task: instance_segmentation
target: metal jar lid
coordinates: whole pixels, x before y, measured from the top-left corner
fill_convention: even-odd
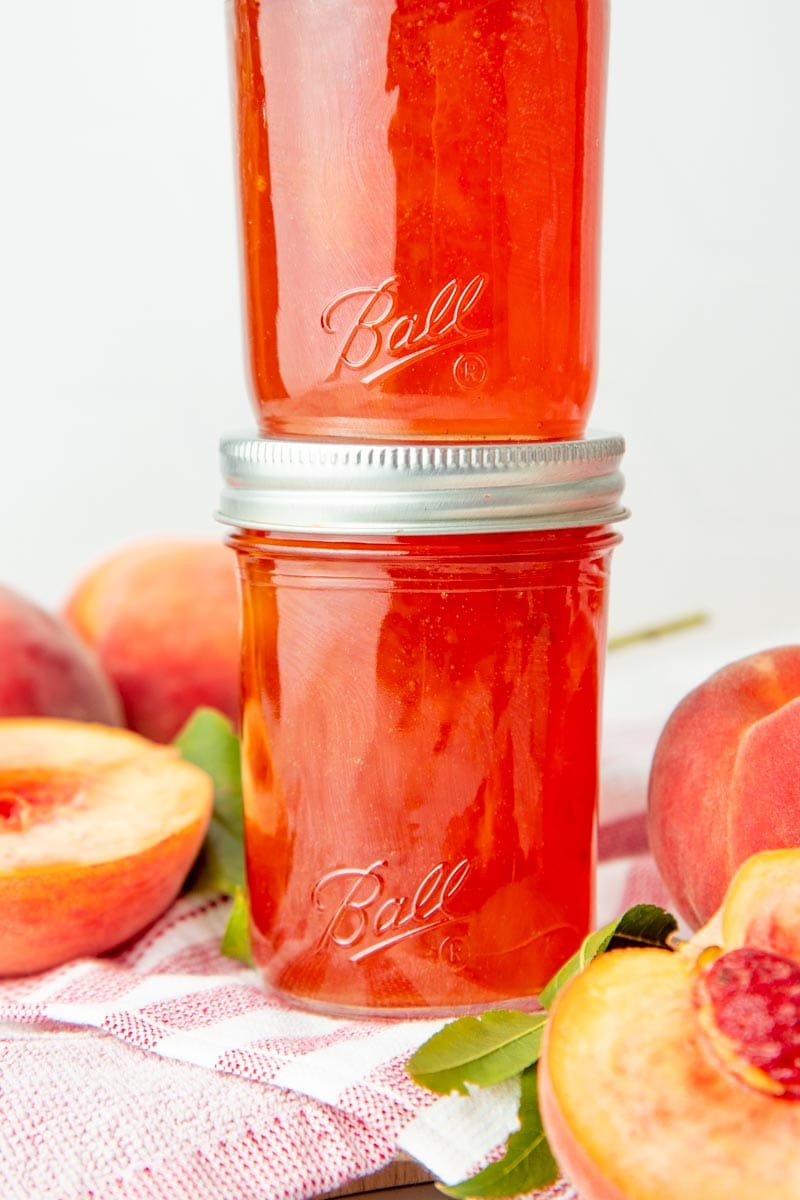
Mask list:
[[[611,523],[629,515],[620,502],[624,481],[619,467],[625,442],[616,434],[593,432],[575,441],[523,443],[399,444],[321,442],[230,436],[220,442],[224,485],[217,518],[224,523],[253,530],[301,534],[420,535],[570,528]]]

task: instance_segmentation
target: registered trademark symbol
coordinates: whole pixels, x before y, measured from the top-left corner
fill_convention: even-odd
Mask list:
[[[464,353],[457,358],[453,366],[453,374],[456,384],[462,389],[467,391],[475,389],[483,385],[488,377],[488,365],[485,358],[481,354],[475,353]]]
[[[452,936],[447,936],[441,943],[439,949],[439,957],[442,963],[448,966],[455,967],[463,965],[466,960],[466,953],[463,939]]]

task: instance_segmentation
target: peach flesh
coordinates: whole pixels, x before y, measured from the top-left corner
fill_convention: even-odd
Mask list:
[[[211,815],[212,781],[170,747],[156,746],[131,733],[67,720],[0,720],[0,965],[0,975],[17,975],[43,970],[78,956],[98,954],[117,946],[150,924],[175,898],[199,850]]]
[[[122,697],[128,727],[158,742],[170,742],[198,706],[214,707],[236,722],[238,718],[239,690],[239,615],[234,555],[221,542],[174,540],[138,544],[125,548],[90,571],[71,594],[65,609],[66,619],[97,655]]]
[[[557,1000],[546,1030],[540,1074],[540,1099],[547,1137],[559,1164],[585,1200],[747,1200],[767,1194],[773,1200],[796,1200],[800,1193],[800,1106],[744,1085],[709,1052],[698,1017],[693,988],[697,967],[688,957],[659,950],[620,950],[601,956],[565,988]]]
[[[70,803],[80,795],[82,784],[80,777],[66,772],[57,776],[52,773],[33,770],[10,770],[0,773],[0,831],[22,831],[38,821],[45,820],[52,816],[54,809]]]
[[[800,646],[784,646],[729,664],[687,695],[670,716],[658,742],[651,771],[648,799],[650,844],[663,878],[678,911],[693,927],[705,923],[719,906],[736,868],[750,855],[764,849],[800,845],[800,675]]]
[[[763,852],[750,858],[739,870],[728,891],[721,915],[722,939],[726,947],[749,946],[771,951],[800,963],[800,850],[785,849]]]

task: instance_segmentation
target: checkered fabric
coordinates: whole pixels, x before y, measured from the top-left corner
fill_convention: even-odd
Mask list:
[[[220,897],[182,898],[155,926],[121,952],[100,960],[80,960],[39,976],[0,984],[0,1134],[0,1195],[5,1200],[305,1200],[375,1172],[403,1151],[447,1183],[455,1183],[498,1156],[516,1121],[517,1093],[513,1082],[462,1096],[437,1097],[412,1084],[403,1067],[410,1054],[445,1022],[441,1020],[341,1020],[292,1009],[266,994],[254,972],[219,955],[229,902]],[[621,651],[610,664],[603,760],[598,917],[600,924],[639,900],[670,905],[646,849],[644,810],[647,771],[656,737],[670,708],[687,689],[735,654],[684,635],[683,659],[674,660],[669,646]],[[575,1194],[562,1182],[545,1195],[565,1199]]]

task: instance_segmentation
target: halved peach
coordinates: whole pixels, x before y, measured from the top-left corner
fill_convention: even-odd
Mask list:
[[[560,1167],[586,1200],[752,1200],[768,1194],[772,1200],[798,1200],[800,1185],[800,963],[769,948],[740,944],[740,935],[749,936],[748,901],[764,913],[785,887],[795,891],[800,881],[800,850],[778,855],[759,855],[739,869],[715,928],[734,935],[734,945],[702,949],[707,937],[694,938],[677,953],[655,949],[615,950],[596,959],[558,995],[546,1029],[540,1071],[540,1101],[547,1138]]]
[[[546,1034],[540,1073],[540,1099],[547,1138],[561,1168],[585,1200],[747,1200],[767,1194],[774,1200],[796,1200],[800,1193],[800,1104],[747,1085],[734,1070],[726,1070],[708,1045],[699,1020],[693,985],[695,968],[686,958],[660,950],[619,950],[600,957],[569,984],[556,1003]]]
[[[50,719],[0,719],[0,975],[17,975],[40,971],[79,956],[100,954],[121,944],[156,919],[176,897],[201,845],[212,812],[213,785],[207,774],[181,758],[176,748],[153,744],[138,735],[104,726]]]

